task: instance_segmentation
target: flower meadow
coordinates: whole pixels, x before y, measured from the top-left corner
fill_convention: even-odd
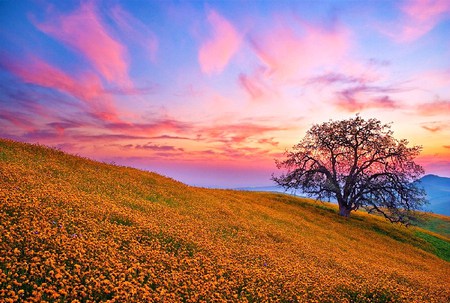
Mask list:
[[[49,148],[0,139],[0,302],[450,302],[450,263],[437,256],[436,248],[426,240],[430,238],[448,246],[450,238],[414,227],[392,225],[381,218],[363,213],[355,214],[349,219],[337,217],[334,205],[280,194],[194,188],[153,173],[96,162]]]

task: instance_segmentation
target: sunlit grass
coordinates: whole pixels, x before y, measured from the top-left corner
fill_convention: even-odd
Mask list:
[[[156,174],[92,161],[42,147],[0,140],[0,302],[70,302],[74,300],[93,302],[112,300],[119,302],[217,302],[221,301],[256,302],[445,302],[450,300],[449,282],[450,265],[448,261],[448,238],[416,227],[407,228],[389,223],[381,218],[364,213],[356,213],[349,219],[338,217],[336,205],[274,193],[258,193],[194,188]]]
[[[425,229],[429,230],[435,233],[440,234],[447,237],[448,238],[450,238],[450,217],[441,215],[425,213],[423,213],[419,219],[419,220],[414,223],[414,225],[418,226]]]

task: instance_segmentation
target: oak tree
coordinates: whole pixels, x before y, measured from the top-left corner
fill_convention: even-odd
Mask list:
[[[408,147],[408,141],[404,139],[400,140],[394,138],[390,124],[382,124],[378,119],[370,119],[366,120],[358,116],[345,120],[327,122],[314,125],[308,130],[305,137],[296,145],[292,149],[285,152],[286,159],[276,160],[277,168],[286,170],[278,177],[273,176],[273,180],[286,189],[298,189],[311,197],[319,199],[334,197],[339,206],[339,215],[349,217],[350,213],[364,207],[370,212],[379,212],[392,222],[399,222],[406,223],[413,217],[414,211],[420,208],[426,201],[424,192],[416,182],[424,172],[423,168],[414,162],[414,158],[420,154],[421,146]]]

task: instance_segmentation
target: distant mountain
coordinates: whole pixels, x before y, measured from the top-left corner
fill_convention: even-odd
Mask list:
[[[430,174],[425,176],[420,179],[420,184],[425,190],[427,194],[427,197],[430,203],[424,208],[427,210],[436,213],[445,215],[450,216],[450,178],[433,175]]]
[[[430,175],[423,176],[420,180],[420,184],[426,191],[428,200],[431,204],[426,205],[424,210],[439,214],[450,216],[450,178],[442,177],[435,175]],[[302,192],[298,190],[296,191],[292,190],[286,191],[280,186],[264,186],[260,187],[249,187],[237,188],[238,190],[253,191],[276,192],[286,193],[291,195],[300,196],[306,196]],[[329,202],[335,202],[334,200]]]

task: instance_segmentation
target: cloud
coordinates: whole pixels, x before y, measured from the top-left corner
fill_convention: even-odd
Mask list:
[[[199,50],[198,58],[202,72],[206,74],[217,74],[223,71],[234,54],[238,51],[241,41],[241,37],[230,22],[213,10],[210,10],[207,16],[207,19],[211,27],[212,34],[210,38],[202,43]]]
[[[263,82],[256,76],[249,76],[245,74],[241,73],[239,76],[239,82],[241,85],[249,94],[254,100],[260,98],[264,95],[265,91],[265,86]]]
[[[437,101],[426,103],[425,103],[418,105],[417,110],[417,111],[420,115],[429,116],[444,115],[448,115],[449,112],[450,114],[450,101],[439,100],[435,100]]]
[[[433,121],[435,122],[422,123],[421,127],[426,130],[433,133],[439,132],[449,128],[449,125],[450,124],[439,121]]]
[[[450,145],[443,145],[444,148],[450,149]]]
[[[59,135],[63,135],[65,130],[67,129],[78,128],[84,125],[80,122],[65,120],[67,121],[62,121],[47,123],[47,127],[48,126],[56,130]]]
[[[347,75],[341,73],[337,73],[331,72],[333,73],[328,73],[315,77],[312,78],[308,80],[308,84],[322,84],[326,85],[339,84],[363,84],[369,82],[366,78],[358,77]]]
[[[445,70],[432,70],[426,71],[416,76],[414,82],[421,88],[429,90],[433,90],[441,88],[446,88],[450,87],[450,68]]]
[[[73,77],[57,67],[35,56],[31,56],[19,63],[16,59],[11,58],[6,62],[1,61],[3,66],[13,74],[22,79],[25,83],[29,83],[56,90],[60,92],[65,93],[74,97],[83,102],[88,108],[88,114],[94,118],[104,121],[120,121],[113,100],[104,95],[104,90],[100,80],[97,76],[91,73],[84,73],[79,79]],[[36,101],[34,105],[37,106]]]
[[[153,144],[150,142],[147,143],[143,145],[135,145],[134,148],[137,149],[141,149],[155,151],[160,151],[169,152],[174,151],[178,152],[180,151],[184,151],[184,149],[169,145],[159,145]]]
[[[240,73],[238,78],[238,82],[243,89],[249,94],[253,101],[259,101],[264,100],[270,98],[279,98],[279,88],[271,81],[268,68],[261,65],[259,65],[250,73]]]
[[[58,90],[49,90],[41,89],[40,85],[36,85],[31,82],[22,81],[18,82],[15,78],[16,77],[22,79],[19,75],[14,73],[11,67],[12,63],[10,60],[10,66],[4,70],[10,72],[14,77],[9,81],[1,81],[0,86],[1,97],[5,106],[13,107],[18,110],[19,108],[25,112],[33,113],[39,115],[43,115],[46,113],[60,109],[62,105],[66,109],[75,106],[73,98],[64,98]],[[34,85],[29,85],[28,83],[32,83]]]
[[[37,86],[19,83],[15,79],[11,81],[5,81],[0,84],[0,90],[1,100],[0,111],[9,110],[26,115],[34,122],[39,120],[39,118],[47,118],[55,115],[63,108],[69,111],[73,108],[78,108],[73,104],[73,100],[67,100],[58,92],[51,90],[44,90]]]
[[[271,30],[262,35],[253,35],[250,39],[250,44],[261,62],[267,66],[268,70],[268,76],[277,81],[287,81],[300,77],[310,75],[316,68],[335,65],[336,61],[345,56],[351,44],[349,31],[343,27],[337,26],[331,29],[313,26],[303,22],[300,24],[284,24],[282,21],[274,24]]]
[[[43,32],[55,38],[71,48],[81,53],[104,78],[110,82],[123,83],[128,84],[130,81],[128,77],[128,65],[126,48],[109,34],[97,13],[93,2],[85,2],[81,4],[80,8],[68,14],[55,14],[46,21],[42,23],[32,20],[36,27]]]
[[[0,108],[0,120],[6,121],[7,122],[23,130],[27,131],[31,131],[35,130],[36,126],[34,122],[29,115],[16,111],[11,111],[4,108]],[[4,129],[6,128],[3,124],[0,128]]]
[[[274,146],[274,147],[279,145],[279,142],[275,141],[274,142],[274,138],[263,138],[256,141],[260,144],[268,144],[272,146]]]
[[[406,43],[414,41],[428,33],[450,14],[450,2],[447,0],[413,0],[409,1],[403,1],[400,7],[402,15],[398,23],[394,25],[390,24],[388,29],[383,29],[382,32],[383,32],[397,41]]]
[[[107,123],[102,126],[111,131],[119,132],[125,134],[131,134],[135,135],[138,134],[148,136],[156,136],[162,133],[185,133],[192,130],[193,126],[191,124],[171,119],[160,119],[162,120],[157,120],[151,123],[127,123],[123,122],[119,123]]]
[[[442,126],[440,125],[432,126],[428,126],[424,125],[421,127],[428,131],[433,132],[437,132],[442,130]]]
[[[314,75],[308,77],[305,82],[306,85],[319,85],[327,88],[331,86],[337,86],[341,87],[354,85],[359,86],[368,86],[381,81],[389,79],[389,74],[386,68],[390,63],[387,61],[382,61],[374,59],[364,60],[366,61],[359,61],[348,57],[341,60],[339,65],[332,68],[328,68],[323,71],[312,73]]]
[[[78,141],[96,142],[101,141],[113,141],[128,140],[132,140],[149,139],[148,137],[129,134],[98,134],[94,135],[86,134],[78,134],[71,136]]]
[[[178,140],[195,140],[188,137],[177,136],[165,135],[161,135],[159,136],[149,137],[149,139],[153,139],[156,140],[161,139]]]
[[[19,63],[18,61],[12,58],[9,58],[8,62],[2,62],[10,72],[21,78],[26,83],[30,83],[49,88],[55,89],[61,92],[67,93],[81,100],[90,100],[98,96],[101,92],[103,90],[99,79],[93,75],[87,74],[82,77],[83,81],[79,81],[60,69],[37,57],[32,56]],[[84,82],[81,85],[80,82]]]
[[[261,159],[261,157],[264,157],[270,154],[272,152],[269,150],[264,148],[256,147],[242,146],[244,147],[224,147],[220,149],[220,151],[216,153],[216,157],[220,157],[224,159],[242,159],[246,158]]]
[[[126,36],[126,38],[130,39],[139,44],[147,51],[149,57],[152,62],[156,62],[157,54],[159,46],[159,42],[158,38],[154,32],[149,28],[141,21],[130,14],[119,6],[115,6],[115,7],[111,9],[111,13],[110,15],[115,22]]]
[[[219,142],[227,144],[241,144],[250,142],[252,140],[257,140],[254,138],[259,138],[265,134],[270,132],[286,130],[288,127],[281,127],[266,125],[251,123],[237,123],[235,124],[219,125],[211,127],[206,127],[200,130],[201,138],[210,142]]]
[[[58,131],[51,129],[36,129],[22,135],[20,140],[24,140],[30,142],[41,142],[39,143],[45,142],[45,144],[47,144],[52,141],[60,139]]]
[[[123,95],[127,96],[144,95],[148,95],[153,94],[159,91],[161,86],[155,83],[150,83],[145,86],[139,87],[135,87],[117,86],[109,87],[103,91],[105,92],[105,93],[113,95]]]
[[[385,109],[395,109],[401,107],[396,101],[392,100],[390,96],[385,94],[391,92],[396,92],[399,90],[395,88],[385,88],[373,86],[360,85],[343,90],[337,93],[337,100],[334,104],[338,107],[349,112],[356,112],[360,111],[364,109],[372,108]],[[382,94],[381,96],[378,94]]]

